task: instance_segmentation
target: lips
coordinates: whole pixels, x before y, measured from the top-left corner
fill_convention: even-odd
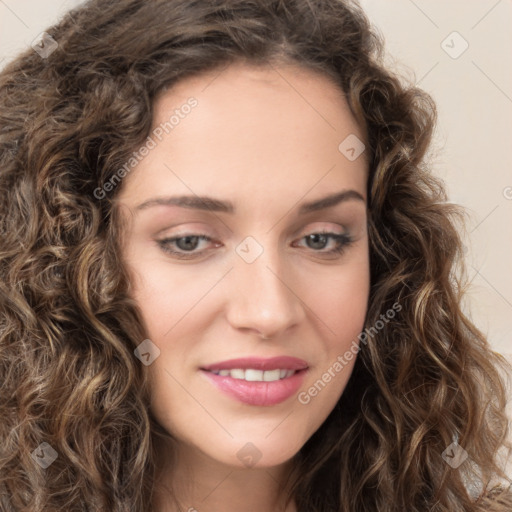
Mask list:
[[[248,358],[234,359],[212,364],[201,368],[202,373],[221,391],[233,398],[249,405],[268,406],[277,404],[286,400],[296,393],[303,381],[308,368],[307,362],[297,358],[284,356],[266,359],[258,358]]]

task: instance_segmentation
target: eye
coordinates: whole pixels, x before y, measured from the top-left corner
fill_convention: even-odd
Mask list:
[[[200,241],[209,242],[213,240],[205,234],[189,234],[156,241],[164,252],[168,253],[178,258],[185,259],[189,259],[197,256],[205,251],[205,249],[198,251],[196,251]],[[178,250],[172,249],[176,246]]]
[[[312,233],[301,238],[301,240],[305,240],[308,247],[314,250],[315,253],[330,255],[335,255],[343,253],[344,250],[353,243],[353,239],[347,234],[343,234],[323,231]],[[329,245],[329,242],[334,242],[334,246],[327,250],[323,250]]]

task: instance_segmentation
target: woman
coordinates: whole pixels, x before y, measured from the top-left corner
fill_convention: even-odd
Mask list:
[[[497,367],[507,367],[461,310],[461,243],[454,224],[460,211],[447,203],[443,186],[423,161],[435,123],[435,107],[429,95],[402,82],[379,64],[382,46],[359,7],[350,1],[192,1],[92,0],[47,31],[41,43],[9,64],[0,75],[1,304],[0,345],[2,436],[0,483],[2,510],[189,511],[507,511],[512,504],[498,456],[508,449],[505,388]]]

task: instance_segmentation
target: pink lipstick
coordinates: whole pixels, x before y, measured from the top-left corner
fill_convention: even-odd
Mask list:
[[[250,405],[263,406],[275,405],[284,401],[296,394],[302,383],[308,368],[307,362],[299,358],[285,356],[270,358],[242,358],[219,362],[202,367],[201,371],[218,389],[237,400]]]

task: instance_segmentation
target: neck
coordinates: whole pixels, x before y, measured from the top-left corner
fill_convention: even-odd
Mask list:
[[[256,511],[297,512],[293,500],[287,503],[287,480],[293,467],[291,461],[277,467],[267,468],[242,468],[225,465],[196,450],[188,448],[185,454],[183,449],[175,458],[175,468],[166,467],[162,472],[157,487],[154,512],[252,512]]]

